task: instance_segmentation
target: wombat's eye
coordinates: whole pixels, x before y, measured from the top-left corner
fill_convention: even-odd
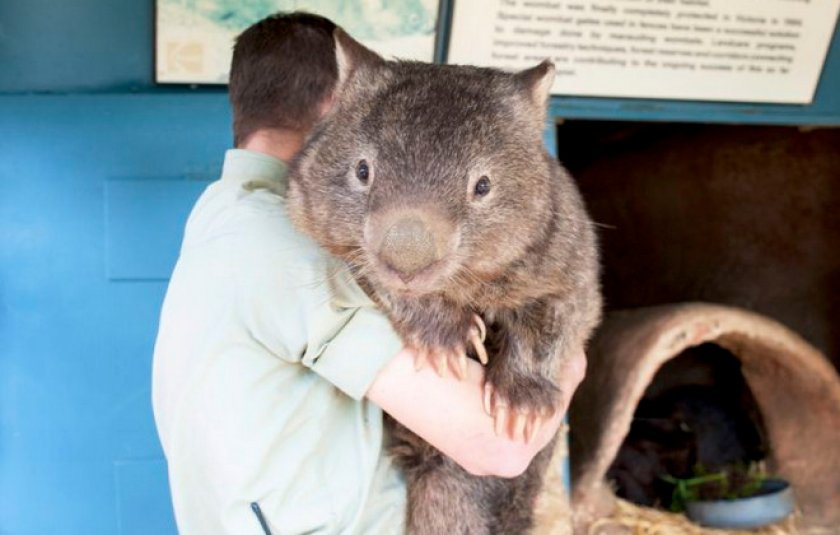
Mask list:
[[[356,176],[362,184],[367,184],[369,177],[370,171],[366,160],[360,160],[356,167]]]
[[[487,194],[490,190],[491,185],[488,177],[483,176],[476,182],[474,190],[476,196],[481,197]]]

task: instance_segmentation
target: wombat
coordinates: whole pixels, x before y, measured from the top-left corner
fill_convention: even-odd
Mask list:
[[[291,167],[287,204],[294,225],[348,265],[361,286],[378,303],[406,344],[418,350],[418,364],[431,363],[442,374],[448,369],[460,377],[469,351],[486,363],[485,408],[495,416],[497,432],[505,429],[517,438],[529,438],[556,407],[559,392],[555,380],[562,361],[584,344],[601,315],[595,232],[572,179],[544,149],[542,139],[549,89],[555,73],[549,61],[518,73],[466,66],[447,66],[384,60],[339,30],[335,34],[339,73],[333,108],[316,127]],[[396,425],[393,451],[406,473],[409,496],[407,526],[410,533],[522,533],[530,528],[533,505],[550,452],[546,447],[523,475],[513,479],[473,476],[407,430]]]
[[[670,506],[673,485],[662,478],[667,476],[684,479],[698,476],[698,470],[713,473],[761,460],[765,456],[760,428],[739,404],[737,394],[715,387],[691,385],[672,389],[657,397],[640,401],[631,428],[607,474],[607,478],[615,483],[616,495],[645,506]]]
[[[740,362],[728,351],[715,344],[702,344],[683,351],[680,356],[664,364],[656,374],[637,407],[630,430],[607,474],[607,478],[614,483],[617,495],[639,504],[649,506],[670,506],[674,486],[664,479],[668,476],[683,479],[697,476],[699,471],[715,473],[735,467],[744,467],[766,456],[766,433],[754,398],[742,374]]]

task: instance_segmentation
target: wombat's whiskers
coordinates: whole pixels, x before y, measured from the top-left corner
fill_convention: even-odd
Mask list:
[[[584,218],[575,218],[559,212],[555,210],[552,212],[556,218],[579,223],[590,224],[596,227],[611,229],[617,228],[616,226]]]

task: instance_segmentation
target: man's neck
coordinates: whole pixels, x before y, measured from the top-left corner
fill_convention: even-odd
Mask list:
[[[242,143],[237,148],[249,150],[262,153],[276,158],[287,163],[294,157],[303,145],[304,137],[298,133],[286,130],[268,129],[259,129],[254,132]]]

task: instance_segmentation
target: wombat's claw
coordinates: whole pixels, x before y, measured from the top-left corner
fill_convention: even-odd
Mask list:
[[[442,367],[444,373],[441,372],[441,368],[438,366],[438,372],[443,378],[447,364],[451,368],[455,375],[460,380],[464,380],[467,376],[468,365],[466,352],[460,348],[453,352],[442,354],[441,355],[439,362]]]
[[[493,416],[494,412],[493,401],[494,403],[494,389],[491,383],[486,382],[484,386],[484,390],[483,403],[484,409],[487,414]]]
[[[486,340],[486,326],[484,322],[481,317],[477,314],[473,314],[473,319],[475,326],[479,329],[480,337],[480,341],[483,342]]]
[[[415,371],[420,371],[425,368],[428,363],[428,356],[426,351],[418,349],[415,349],[414,354],[414,365]]]
[[[539,412],[526,409],[510,410],[504,405],[501,412],[497,411],[495,417],[494,428],[497,434],[500,434],[500,430],[504,430],[512,440],[528,443],[537,435],[547,420],[551,417],[551,413]]]
[[[436,371],[439,376],[447,377],[447,369],[450,368],[458,379],[462,380],[466,378],[468,365],[466,353],[461,349],[450,352],[440,350],[422,349],[418,349],[415,353],[415,370],[419,371],[425,368],[428,363]]]
[[[445,377],[447,364],[445,355],[440,352],[427,348],[420,349],[416,349],[415,356],[415,370],[419,371],[423,369],[428,365],[432,367],[441,377]]]
[[[494,431],[497,436],[502,434],[505,430],[507,422],[508,412],[508,407],[505,405],[500,405],[496,407],[496,411],[494,417]]]
[[[460,351],[457,360],[456,375],[462,380],[466,379],[467,375],[468,365],[468,358],[465,351]]]
[[[552,417],[552,412],[546,410],[512,409],[496,395],[492,383],[485,383],[483,401],[485,411],[494,418],[494,432],[500,436],[504,431],[513,441],[521,440],[528,443],[537,435],[546,421]]]
[[[486,349],[481,341],[477,338],[478,334],[470,334],[470,341],[475,349],[477,355],[481,364],[483,365],[487,365],[489,361],[488,355]]]
[[[489,361],[487,352],[483,342],[486,340],[486,327],[481,317],[474,313],[473,318],[473,325],[470,329],[469,334],[469,341],[473,346],[482,365],[486,365]]]
[[[539,432],[546,421],[551,417],[551,413],[540,411],[530,411],[526,410],[518,414],[517,418],[519,418],[516,429],[522,432],[514,436],[514,439],[519,439],[516,437],[520,437],[524,442],[529,443]]]

